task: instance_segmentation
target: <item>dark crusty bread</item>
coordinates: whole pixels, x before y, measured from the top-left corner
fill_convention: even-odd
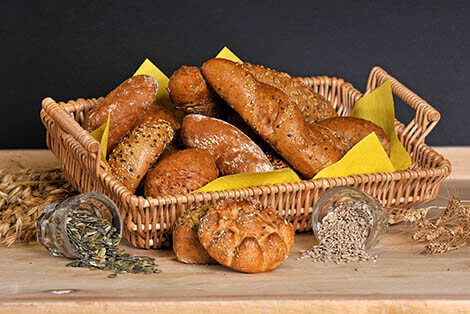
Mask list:
[[[258,201],[245,201],[225,200],[214,206],[210,207],[200,224],[198,234],[200,242],[209,254],[213,258],[221,264],[242,272],[254,273],[274,270],[282,264],[287,257],[293,245],[294,237],[294,227],[284,219],[279,218],[269,209],[263,209]]]
[[[261,172],[274,170],[270,162],[260,147],[241,131],[232,125],[222,120],[201,115],[192,114],[186,116],[183,121],[181,135],[186,146],[191,147],[195,147],[207,150],[213,157],[222,175],[227,175],[245,172]]]
[[[189,193],[205,185],[218,177],[218,169],[211,155],[206,150],[195,148],[192,148],[178,151],[174,151],[163,157],[157,163],[147,174],[145,179],[144,186],[145,195],[151,197]]]
[[[317,93],[309,86],[297,79],[292,78],[289,74],[281,72],[259,65],[255,65],[245,62],[241,66],[249,72],[259,81],[277,88],[286,94],[290,101],[296,104],[303,114],[305,120],[309,123],[314,123],[329,118],[338,116],[335,110],[323,96]]]
[[[209,116],[215,116],[218,112],[219,100],[217,96],[207,84],[199,68],[192,66],[183,66],[175,72],[174,72],[169,81],[168,90],[170,97],[176,108],[186,113],[192,113],[201,114]]]
[[[286,94],[279,89],[260,82],[239,64],[223,59],[211,59],[202,66],[203,73],[207,81],[226,102],[239,113],[242,118],[292,166],[307,178],[313,177],[318,171],[340,159],[343,155],[342,145],[339,139],[330,131],[326,128],[313,126],[305,121],[301,112],[295,104],[290,101]]]
[[[390,151],[391,147],[390,140],[382,128],[370,121],[359,118],[349,117],[334,117],[336,118],[331,118],[318,122],[318,124],[328,128],[338,137],[344,142],[348,143],[346,151],[350,149],[366,136],[373,132],[375,132],[379,139],[387,154],[390,155]]]
[[[111,151],[129,131],[133,128],[140,117],[149,109],[156,98],[158,87],[156,80],[150,76],[144,75],[138,75],[128,79],[111,92],[92,109],[85,118],[83,125],[85,129],[91,132],[107,122],[108,112],[110,115],[110,120],[108,142],[107,150]]]
[[[131,191],[135,192],[139,184],[147,172],[163,151],[168,143],[173,139],[174,131],[169,122],[159,119],[155,120],[149,120],[135,127],[132,131],[128,133],[112,152],[108,161],[111,173],[125,186]]]
[[[172,233],[173,249],[174,252],[178,261],[191,264],[215,264],[217,263],[206,251],[199,241],[197,233],[200,223],[201,218],[207,213],[208,206],[203,206],[194,209],[186,210],[177,220]]]

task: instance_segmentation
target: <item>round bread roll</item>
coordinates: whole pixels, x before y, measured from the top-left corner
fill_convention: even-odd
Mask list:
[[[216,116],[218,112],[218,100],[217,96],[207,84],[199,68],[194,66],[183,66],[175,72],[174,72],[169,81],[168,88],[169,95],[176,108],[186,113],[195,113],[210,116]]]
[[[284,219],[276,216],[274,212],[269,209],[263,209],[259,202],[224,200],[217,205],[209,208],[199,227],[198,234],[200,242],[212,258],[221,264],[241,272],[253,273],[271,271],[280,266],[288,256],[293,244],[295,232],[293,226]]]
[[[218,177],[218,169],[211,155],[206,150],[195,148],[188,149],[172,152],[165,156],[150,170],[146,176],[144,184],[144,191],[146,196],[155,197],[165,195],[170,195],[188,193],[193,191],[205,185]]]
[[[125,81],[112,91],[91,110],[85,118],[83,125],[84,129],[90,132],[98,128],[106,122],[109,114],[110,120],[107,151],[111,151],[121,140],[136,124],[140,116],[144,114],[149,109],[156,98],[158,87],[157,81],[149,75],[138,75],[130,78]]]
[[[197,231],[199,227],[201,218],[207,213],[208,206],[203,206],[192,210],[186,210],[177,220],[174,227],[172,235],[173,245],[173,250],[178,261],[191,264],[216,264],[217,262],[211,257],[200,243],[197,235]]]

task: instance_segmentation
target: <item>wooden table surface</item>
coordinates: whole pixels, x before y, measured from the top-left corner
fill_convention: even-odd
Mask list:
[[[49,312],[71,312],[88,313],[93,312],[148,313],[152,312],[229,313],[235,312],[256,313],[294,313],[315,311],[328,312],[374,312],[378,313],[413,312],[450,312],[470,311],[470,248],[465,248],[448,254],[433,256],[418,254],[422,245],[414,243],[403,226],[393,226],[390,231],[372,252],[379,255],[377,263],[360,263],[341,265],[315,263],[308,259],[297,260],[300,250],[311,248],[315,242],[312,233],[296,234],[294,247],[288,260],[276,271],[259,274],[246,274],[235,272],[222,266],[188,265],[178,263],[170,250],[146,250],[134,249],[125,244],[121,246],[133,253],[155,257],[163,270],[162,274],[146,275],[123,274],[113,279],[107,278],[108,272],[63,267],[69,260],[50,256],[46,250],[37,244],[19,245],[12,248],[0,247],[0,313]],[[470,147],[442,147],[437,149],[452,162],[453,172],[450,178],[442,184],[440,196],[433,204],[445,204],[448,195],[456,193],[463,199],[470,199],[470,167],[466,160],[470,159]],[[48,151],[0,151],[0,167],[15,168],[19,162],[24,165],[55,165],[55,158]]]

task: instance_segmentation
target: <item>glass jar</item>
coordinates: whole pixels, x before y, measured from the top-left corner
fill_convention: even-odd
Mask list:
[[[385,211],[378,201],[355,188],[347,186],[339,186],[331,189],[322,194],[318,201],[316,203],[312,215],[312,227],[314,234],[318,241],[320,241],[318,234],[318,225],[329,212],[334,210],[341,202],[352,200],[363,201],[373,209],[371,213],[372,217],[372,225],[367,238],[364,242],[363,247],[365,249],[369,249],[376,245],[379,240],[388,229],[389,213]]]
[[[71,243],[66,231],[66,225],[70,214],[72,210],[81,209],[87,209],[99,218],[108,220],[121,236],[122,230],[122,223],[120,214],[118,209],[114,202],[104,194],[93,192],[81,194],[73,197],[68,198],[60,202],[48,204],[36,221],[37,237],[37,241],[48,249],[53,256],[60,256],[74,259],[81,257],[74,247]]]

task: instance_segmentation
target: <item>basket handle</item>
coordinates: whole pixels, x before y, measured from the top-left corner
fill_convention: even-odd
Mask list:
[[[101,147],[100,143],[96,140],[85,130],[80,126],[78,122],[73,119],[60,105],[51,98],[48,97],[42,100],[42,106],[45,112],[53,118],[64,131],[69,134],[74,138],[84,147],[86,151],[96,154],[97,158],[97,170],[99,165],[101,153]]]
[[[401,141],[403,142],[408,151],[411,151],[411,145],[415,146],[420,143],[424,143],[426,137],[436,125],[440,119],[441,115],[436,109],[393,77],[380,67],[376,66],[371,71],[368,79],[367,88],[368,92],[379,86],[387,80],[390,80],[392,88],[392,92],[396,95],[403,101],[416,111],[416,115],[407,126],[399,125],[398,127],[403,129],[399,136]]]

